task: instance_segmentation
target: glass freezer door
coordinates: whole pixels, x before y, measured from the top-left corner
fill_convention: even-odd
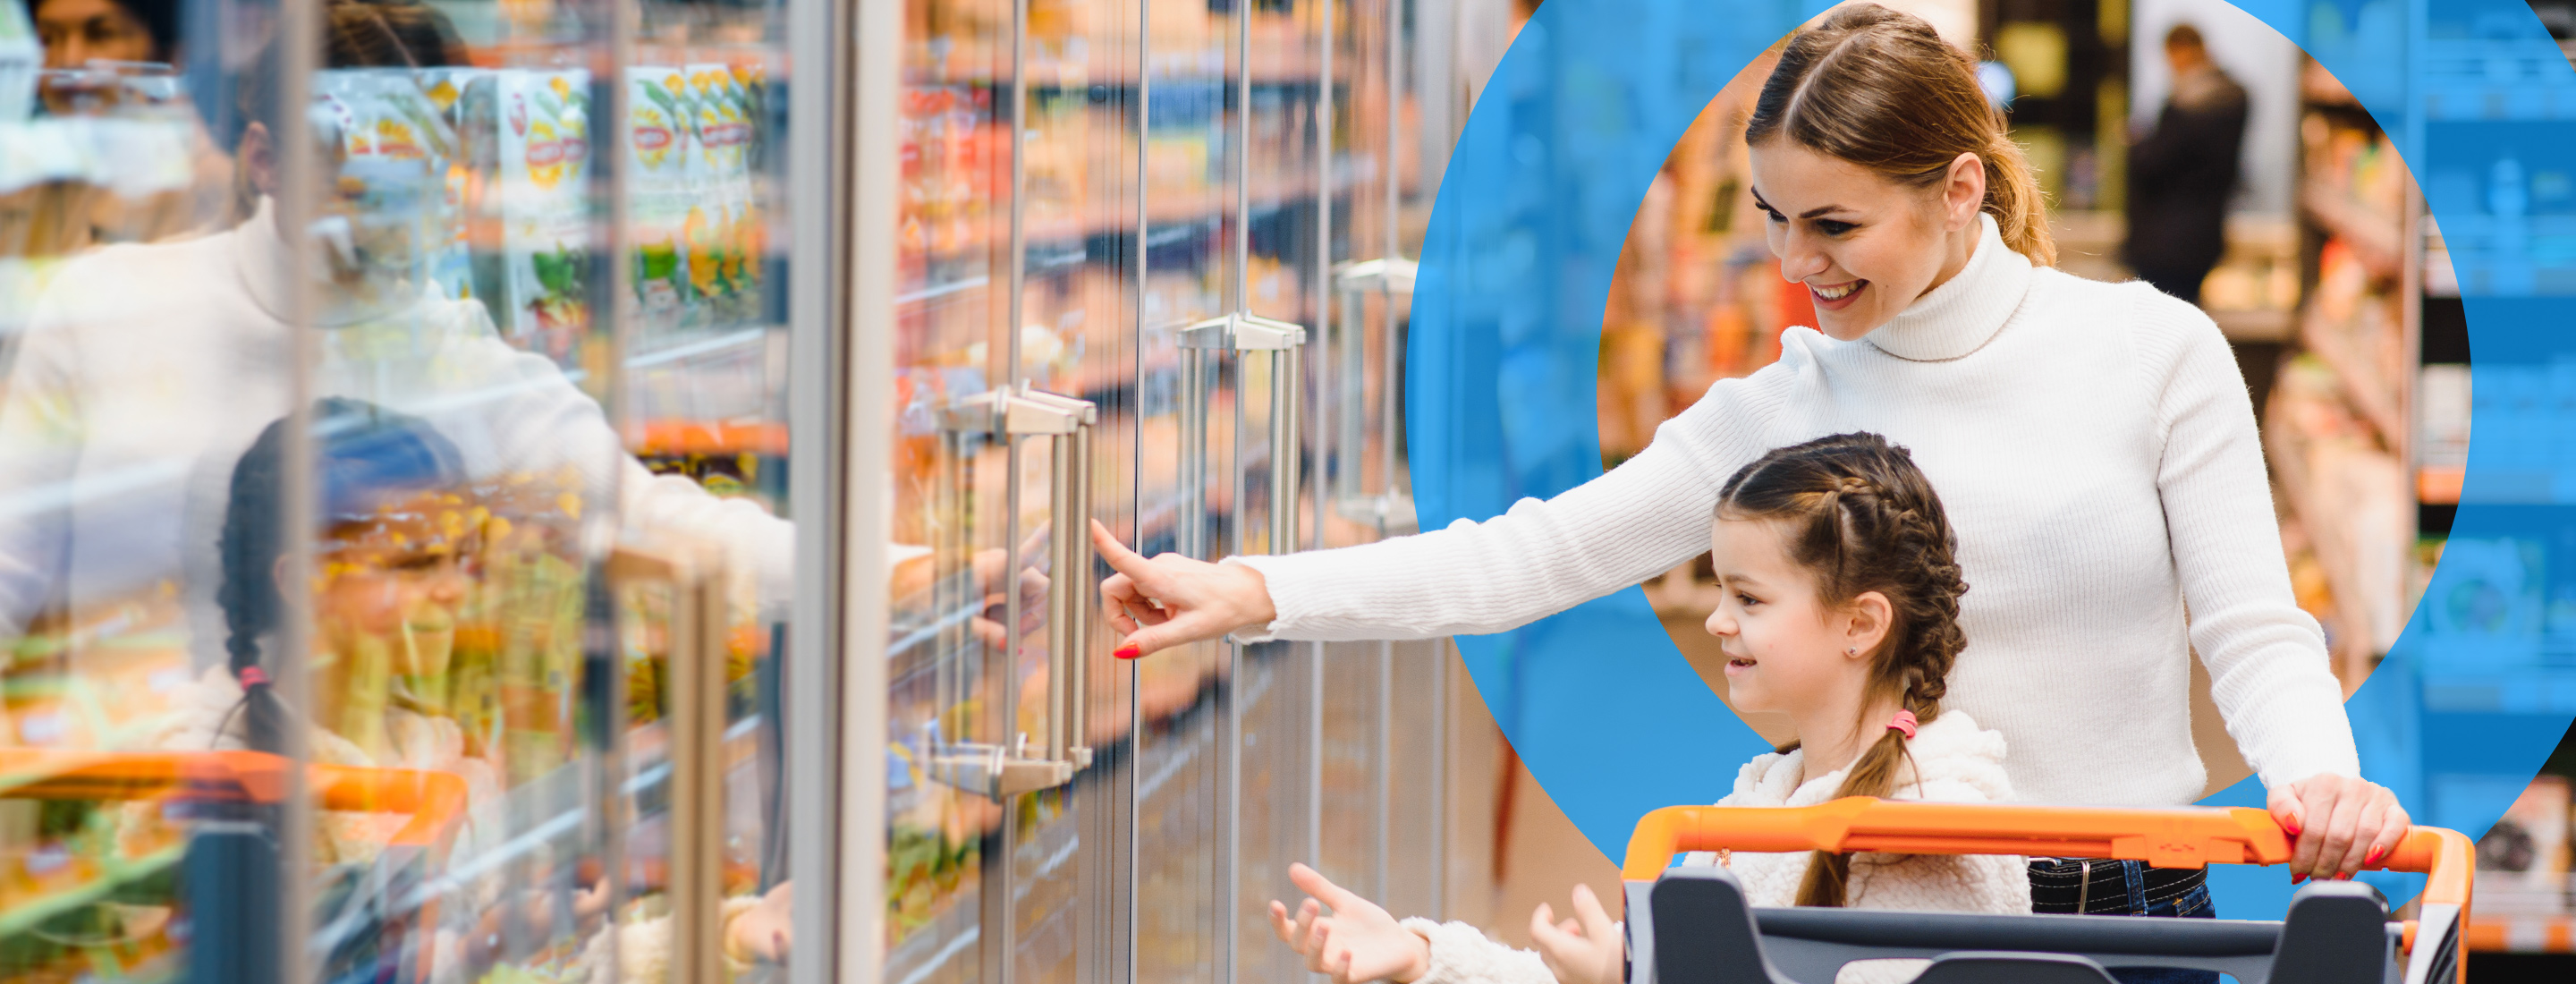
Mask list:
[[[0,10],[0,144],[78,166],[0,173],[0,971],[30,980],[713,981],[782,976],[796,945],[795,914],[833,901],[828,890],[791,909],[787,761],[831,754],[813,721],[786,721],[789,683],[829,679],[825,650],[785,645],[829,603],[795,576],[824,504],[789,492],[790,460],[826,472],[825,444],[789,444],[795,356],[823,338],[787,262],[814,222],[786,180],[791,140],[787,19],[813,5],[562,0],[185,0],[41,0]]]
[[[1397,494],[1389,399],[1396,299],[1379,292],[1360,325],[1328,326],[1342,265],[1392,252],[1400,171],[1395,128],[1412,113],[1391,76],[1405,8],[1361,0],[924,0],[883,16],[858,64],[875,65],[884,117],[854,142],[863,176],[872,153],[886,158],[887,220],[854,232],[883,239],[892,285],[857,301],[859,331],[882,322],[889,373],[883,419],[891,533],[884,721],[866,734],[885,743],[885,981],[1292,981],[1304,973],[1267,935],[1262,904],[1288,895],[1287,863],[1321,860],[1340,877],[1383,868],[1391,829],[1386,784],[1419,780],[1370,765],[1369,754],[1437,755],[1397,737],[1383,692],[1413,672],[1437,678],[1437,657],[1370,646],[1192,644],[1127,665],[1106,659],[1113,637],[1091,615],[1103,569],[1075,543],[1093,519],[1139,552],[1208,558],[1361,542],[1385,531],[1380,514],[1346,518],[1341,483],[1365,478],[1370,494]],[[1327,792],[1347,786],[1344,809],[1326,810]],[[1357,422],[1347,442],[1324,425]]]

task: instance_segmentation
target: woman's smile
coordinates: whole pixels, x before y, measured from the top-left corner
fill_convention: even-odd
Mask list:
[[[1830,286],[1807,283],[1815,304],[1821,309],[1838,311],[1857,303],[1857,296],[1870,283],[1864,279],[1857,279]]]

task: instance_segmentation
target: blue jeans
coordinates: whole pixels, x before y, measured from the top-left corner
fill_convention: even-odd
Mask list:
[[[2090,862],[2091,886],[2080,899],[2084,912],[2100,915],[2118,914],[2171,918],[2215,918],[2214,907],[2200,873],[2162,872],[2151,879],[2148,866],[2140,861],[2095,860]],[[2072,890],[2070,878],[2084,862],[2034,860],[2031,864],[2035,898],[2044,912],[2050,907],[2049,900]],[[2110,971],[2121,984],[2217,984],[2220,975],[2212,971],[2160,968],[2123,968]],[[2073,912],[2074,900],[2061,900],[2057,903]]]

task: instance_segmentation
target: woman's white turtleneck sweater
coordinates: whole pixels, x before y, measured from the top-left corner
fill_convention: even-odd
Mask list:
[[[201,666],[223,660],[224,622],[213,596],[220,574],[215,543],[225,515],[234,463],[264,428],[290,411],[296,337],[284,315],[288,251],[265,198],[253,218],[223,233],[177,242],[106,247],[66,263],[40,300],[0,394],[0,641],[13,639],[30,615],[52,604],[81,610],[176,583],[192,624],[190,646]],[[516,350],[499,337],[478,303],[425,298],[390,313],[366,318],[324,312],[309,373],[311,396],[353,398],[424,418],[461,450],[467,469],[478,478],[571,468],[629,529],[678,532],[725,545],[742,591],[782,605],[793,589],[794,530],[750,501],[717,498],[684,476],[655,476],[629,455],[601,409],[545,357]]]
[[[1374,545],[1299,554],[1234,558],[1263,572],[1278,615],[1266,636],[1302,640],[1416,638],[1501,632],[1643,580],[1706,550],[1717,490],[1730,475],[1766,450],[1840,432],[1874,431],[1907,448],[1943,498],[1969,589],[1961,601],[1967,645],[1951,676],[1946,706],[1968,712],[2012,743],[2011,784],[2032,802],[2167,806],[2195,801],[2207,781],[2191,736],[2188,660],[2196,647],[2229,732],[2268,787],[2324,773],[2358,775],[2357,755],[2317,622],[2294,604],[2248,392],[2222,334],[2201,311],[2141,283],[2105,284],[2038,267],[2005,247],[1990,218],[1966,268],[1864,339],[1841,343],[1803,326],[1783,332],[1781,359],[1749,377],[1719,382],[1625,465],[1549,501],[1522,500],[1502,516]]]

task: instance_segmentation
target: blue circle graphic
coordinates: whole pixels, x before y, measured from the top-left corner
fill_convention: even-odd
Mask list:
[[[2481,834],[2527,784],[2576,713],[2576,215],[2566,185],[2576,154],[2576,75],[2520,0],[2271,0],[2243,7],[2310,52],[2355,92],[2410,163],[2450,246],[2472,345],[2473,432],[2465,491],[2442,562],[2393,651],[2348,704],[2366,776],[2397,791],[2417,820]],[[1423,529],[1499,515],[1517,499],[1550,497],[1600,474],[1594,398],[1601,319],[1613,271],[1647,187],[1687,126],[1743,65],[1824,6],[1761,0],[1548,0],[1524,29],[1480,95],[1443,176],[1423,249],[1408,346],[1408,450]],[[1465,662],[1521,759],[1594,844],[1616,859],[1637,817],[1658,806],[1716,801],[1741,763],[1765,748],[1682,659],[1638,588],[1629,588],[1506,634],[1458,639]],[[2277,919],[2291,890],[2280,871],[2219,865],[2211,878],[2225,916]],[[2209,802],[2261,806],[2262,790],[2250,779]],[[2372,876],[2399,902],[2415,892],[2416,876]],[[2557,92],[2529,110],[2513,100]],[[2541,202],[2542,173],[2557,199]]]

